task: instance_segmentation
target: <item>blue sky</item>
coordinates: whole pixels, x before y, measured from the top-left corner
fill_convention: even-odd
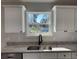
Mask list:
[[[37,20],[38,23],[40,23],[40,22],[43,18],[46,19],[48,17],[44,14],[39,14],[41,15],[38,15],[36,20]]]
[[[37,23],[40,23],[42,19],[47,19],[48,18],[47,14],[37,14],[37,18],[35,19]],[[33,19],[33,14],[29,14],[28,17],[29,15],[29,21],[30,23]]]

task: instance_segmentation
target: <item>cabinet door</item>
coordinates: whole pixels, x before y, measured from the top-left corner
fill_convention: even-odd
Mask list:
[[[67,9],[63,9],[65,10],[63,15],[64,15],[65,18],[64,19],[65,28],[64,26],[65,29],[63,30],[67,30],[69,32],[74,32],[74,8],[65,8]]]
[[[70,6],[72,7],[64,6],[59,6],[57,7],[56,8],[56,31],[63,32],[74,32],[74,7]]]
[[[77,59],[77,53],[76,52],[72,52],[72,59]]]
[[[3,53],[1,55],[1,59],[8,59],[7,56],[7,54]]]
[[[65,32],[63,31],[67,29],[63,28],[65,27],[64,21],[64,17],[66,17],[62,14],[64,14],[64,10],[60,8],[57,8],[56,11],[56,31],[59,32]]]
[[[58,53],[58,59],[71,59],[71,53]]]
[[[39,53],[23,53],[23,59],[39,59]]]
[[[41,53],[40,55],[41,59],[57,59],[57,53]]]
[[[20,32],[22,28],[21,27],[21,21],[22,23],[21,18],[21,8],[14,8],[8,7],[10,8],[5,8],[5,32],[8,33],[13,33]]]
[[[21,26],[24,26],[24,20],[25,18],[24,13],[25,9],[23,7],[25,6],[19,5],[4,5],[4,11],[5,17],[4,15],[5,21],[5,32],[8,33],[17,33],[23,31],[24,33],[24,27]]]
[[[74,19],[75,31],[77,31],[77,8],[74,8]]]

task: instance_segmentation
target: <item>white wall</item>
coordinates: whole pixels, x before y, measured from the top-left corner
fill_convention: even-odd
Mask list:
[[[1,21],[2,19],[2,29],[1,27],[2,31],[2,39],[1,37],[2,43],[2,47],[6,46],[6,43],[9,42],[37,42],[38,41],[38,37],[26,37],[26,35],[22,33],[9,33],[11,34],[7,33],[4,33],[5,26],[3,25],[5,25],[4,22],[4,16],[3,18],[4,14],[4,10],[3,7],[1,12],[3,13],[1,13],[2,17]],[[77,41],[77,33],[75,32],[67,32],[69,33],[65,32],[60,33],[62,32],[54,32],[52,37],[43,37],[43,41],[46,42],[52,42],[57,41],[57,42],[61,41],[66,42],[66,41],[70,42],[74,41],[73,42]]]
[[[5,29],[4,22],[4,16],[3,18],[4,14],[4,9],[1,5],[1,47],[5,47],[6,45],[5,35],[4,30]]]

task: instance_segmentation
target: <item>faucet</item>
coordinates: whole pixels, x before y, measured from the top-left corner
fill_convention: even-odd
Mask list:
[[[42,37],[41,33],[40,35],[39,33],[39,38],[38,45],[39,45],[43,42]]]

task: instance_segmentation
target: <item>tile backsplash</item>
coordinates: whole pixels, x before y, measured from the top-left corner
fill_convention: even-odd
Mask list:
[[[1,39],[2,40],[2,47],[5,47],[5,46],[12,46],[12,45],[15,45],[16,46],[16,45],[27,45],[31,43],[31,44],[38,44],[37,42],[38,42],[38,37],[36,36],[27,37],[24,33],[6,33],[2,36],[3,38]],[[53,36],[51,37],[50,35],[49,37],[43,37],[43,44],[48,45],[49,44],[49,45],[62,46],[63,47],[63,45],[67,46],[68,48],[72,48],[73,50],[76,50],[76,45],[77,43],[76,43],[76,40],[75,41],[66,41],[66,39],[62,38],[61,39],[63,39],[63,41],[61,41],[60,39],[58,40],[59,41],[55,40],[55,37]],[[66,43],[67,45],[65,45]],[[63,42],[65,42],[63,43]],[[65,34],[66,35],[66,34]],[[74,36],[74,35],[73,35]],[[67,37],[67,36],[66,36]],[[56,38],[57,38],[57,37]],[[68,39],[67,39],[68,40]],[[60,41],[59,40],[60,40]],[[62,43],[62,44],[61,44]],[[57,44],[57,45],[56,44]],[[70,45],[70,46],[69,46]]]
[[[54,32],[52,36],[43,36],[43,42],[50,42],[59,41],[57,42],[61,41],[65,41],[64,42],[68,41],[69,42],[73,42],[71,41],[76,42],[77,40],[77,33],[75,32],[67,32],[69,33],[64,32],[60,33],[61,32]],[[4,36],[5,40],[9,42],[37,42],[38,40],[38,36],[26,36],[26,34],[24,33],[5,33]]]

